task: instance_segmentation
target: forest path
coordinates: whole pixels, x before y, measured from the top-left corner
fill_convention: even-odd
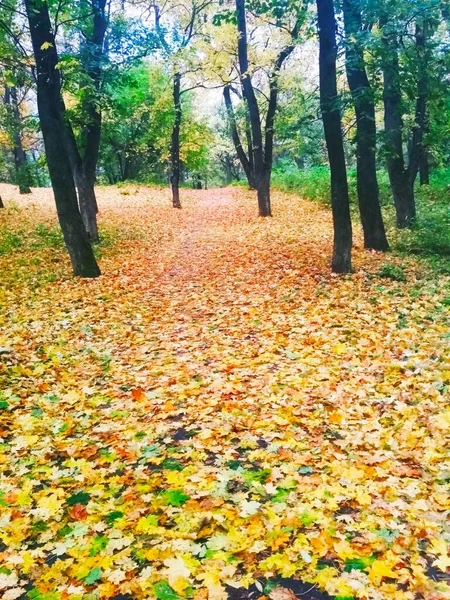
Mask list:
[[[431,276],[414,261],[364,252],[356,235],[353,275],[336,278],[329,273],[332,233],[329,210],[291,195],[274,193],[274,218],[259,220],[254,194],[237,188],[182,192],[183,210],[172,210],[168,191],[130,185],[123,188],[99,188],[100,226],[106,241],[101,245],[103,277],[87,282],[72,278],[55,228],[55,216],[50,190],[34,190],[31,197],[19,197],[11,187],[0,185],[0,192],[8,208],[0,212],[0,349],[0,406],[5,415],[0,432],[0,516],[1,560],[9,574],[0,573],[0,584],[25,590],[26,585],[67,598],[95,592],[102,598],[174,599],[193,586],[196,600],[226,598],[225,584],[243,588],[256,579],[294,576],[338,596],[406,600],[419,595],[429,600],[448,597],[445,545],[448,534],[448,444],[450,433],[448,390],[450,373],[448,277]],[[406,283],[378,277],[380,264],[401,262],[406,274]]]

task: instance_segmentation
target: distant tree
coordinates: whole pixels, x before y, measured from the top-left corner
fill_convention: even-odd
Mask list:
[[[269,88],[264,130],[261,123],[261,111],[252,77],[251,66],[249,59],[249,44],[247,32],[247,14],[245,0],[236,0],[236,19],[238,34],[237,52],[239,77],[243,92],[243,96],[248,112],[250,130],[247,135],[249,139],[248,148],[248,156],[246,156],[241,143],[237,136],[233,137],[237,152],[246,173],[254,172],[251,176],[247,175],[250,186],[255,186],[257,191],[259,215],[263,217],[271,216],[270,184],[273,160],[274,130],[279,88],[278,84],[280,72],[286,60],[292,54],[305,17],[305,4],[295,2],[290,5],[269,4],[256,2],[251,3],[251,9],[257,14],[266,16],[269,22],[268,27],[282,28],[287,35],[287,42],[279,51],[272,65],[269,77]],[[225,90],[225,100],[231,124],[233,122],[232,107],[228,97],[228,90]]]
[[[163,11],[156,1],[152,6],[155,17],[155,25],[165,58],[169,61],[172,71],[172,93],[174,117],[172,131],[170,149],[170,159],[172,198],[172,207],[181,208],[179,188],[181,172],[180,150],[181,128],[183,114],[182,103],[182,95],[194,85],[183,89],[183,78],[192,68],[192,55],[189,55],[188,49],[194,40],[203,23],[204,13],[213,0],[184,0],[180,2],[163,2]],[[166,23],[161,22],[163,17],[167,17]]]

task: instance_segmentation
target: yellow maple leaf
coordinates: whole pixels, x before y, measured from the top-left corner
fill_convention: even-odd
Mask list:
[[[381,581],[384,577],[396,579],[398,577],[398,573],[394,572],[392,569],[395,565],[397,561],[383,560],[376,560],[371,566],[369,570],[369,578],[375,585],[379,585]]]

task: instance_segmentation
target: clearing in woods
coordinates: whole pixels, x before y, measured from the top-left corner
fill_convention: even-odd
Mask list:
[[[31,600],[97,598],[220,599],[257,581],[253,596],[290,597],[271,591],[275,578],[296,578],[310,583],[303,598],[318,597],[320,591],[343,598],[450,599],[450,558],[447,554],[450,468],[449,445],[450,426],[449,277],[435,276],[413,260],[402,259],[403,270],[392,268],[400,259],[365,252],[357,236],[353,275],[335,278],[329,274],[332,234],[330,211],[294,196],[274,194],[274,219],[259,220],[254,195],[238,189],[183,192],[183,210],[172,210],[168,191],[141,187],[99,188],[100,226],[106,240],[100,245],[102,278],[90,281],[73,279],[57,232],[51,190],[34,190],[30,198],[19,197],[8,185],[0,190],[6,206],[1,212],[1,326],[0,585],[5,600],[28,596]]]

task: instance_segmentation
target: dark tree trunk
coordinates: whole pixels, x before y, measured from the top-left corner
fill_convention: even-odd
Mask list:
[[[70,162],[65,143],[65,130],[64,107],[61,95],[60,73],[57,68],[58,60],[54,36],[51,27],[47,3],[34,0],[25,0],[37,72],[37,89],[38,109],[45,147],[48,166],[56,203],[58,217],[72,264],[74,274],[83,277],[98,277],[100,272],[78,208],[77,197]]]
[[[0,195],[0,209],[4,208],[4,204],[2,199]]]
[[[70,123],[66,122],[66,128],[65,132],[66,140],[66,146],[78,195],[79,207],[85,229],[91,242],[97,242],[99,239],[96,213],[96,202],[94,189],[94,185],[89,182],[84,169],[85,164],[79,152],[74,134]]]
[[[174,208],[181,208],[180,196],[179,193],[180,171],[180,131],[182,115],[181,100],[181,73],[175,73],[173,81],[174,122],[172,131],[171,146],[171,176],[172,198],[172,204]]]
[[[271,216],[270,195],[270,175],[267,177],[264,171],[264,152],[259,108],[249,72],[245,6],[245,0],[236,0],[236,8],[237,26],[239,35],[238,42],[238,57],[244,96],[247,105],[250,122],[254,167],[255,181],[257,189],[259,214],[260,216],[265,217]]]
[[[319,56],[320,78],[320,99],[324,130],[328,153],[331,173],[331,195],[334,230],[334,241],[332,263],[332,271],[336,273],[346,273],[351,271],[352,228],[350,215],[347,177],[342,135],[340,110],[338,101],[336,77],[336,58],[337,54],[336,39],[336,25],[333,4],[333,0],[317,0],[320,52]]]
[[[225,86],[223,91],[225,104],[227,112],[232,138],[236,151],[237,155],[248,180],[249,189],[255,189],[256,184],[255,177],[250,161],[245,152],[242,146],[237,128],[230,92],[230,85]]]
[[[254,173],[254,156],[252,136],[251,129],[250,120],[248,110],[246,107],[245,116],[245,133],[247,145],[247,150],[248,160],[251,172]],[[255,187],[254,185],[249,188],[254,189]]]
[[[383,90],[385,133],[385,145],[387,153],[387,166],[396,212],[397,228],[403,228],[412,227],[416,214],[414,194],[414,182],[411,178],[409,169],[405,167],[403,148],[403,130],[402,107],[398,51],[398,41],[395,33],[384,35],[385,49],[385,55],[383,61],[383,67],[384,83]]]
[[[6,109],[9,114],[13,145],[13,153],[16,178],[16,183],[18,184],[20,194],[27,194],[31,193],[30,182],[30,176],[26,154],[23,148],[22,139],[22,131],[18,97],[17,94],[17,88],[14,86],[11,87],[5,86],[5,99]]]
[[[87,121],[85,132],[85,147],[83,159],[83,174],[86,185],[89,191],[86,199],[88,204],[94,204],[95,213],[99,212],[95,192],[96,172],[99,154],[101,135],[101,123],[102,119],[97,99],[90,97],[86,105]],[[105,53],[104,45],[108,22],[106,11],[107,0],[91,0],[93,11],[93,25],[92,36],[87,39],[86,70],[94,85],[95,92],[97,95],[101,91],[102,70]]]
[[[427,31],[426,32],[427,25],[424,21],[423,23],[416,23],[416,48],[418,56],[418,66],[417,97],[415,115],[415,123],[413,131],[409,155],[408,167],[408,171],[412,187],[419,171],[420,173],[420,181],[428,179],[428,159],[426,147],[424,143],[424,135],[426,131],[427,123],[428,81],[428,60],[426,43]]]
[[[428,150],[425,145],[422,149],[422,153],[421,153],[419,170],[420,174],[420,185],[429,185],[430,181],[429,174],[430,167],[429,166],[429,155]]]
[[[362,23],[359,0],[343,0],[344,21],[346,38],[346,65],[347,77],[356,113],[357,132],[356,136],[357,146],[357,186],[359,209],[364,235],[364,244],[365,248],[383,251],[388,250],[389,246],[386,236],[379,200],[379,192],[376,169],[376,132],[375,109],[372,91],[367,75],[364,60],[363,47],[359,40],[362,30]]]
[[[106,0],[90,0],[93,12],[92,34],[87,35],[82,50],[82,62],[84,70],[92,82],[94,91],[89,94],[83,106],[86,116],[86,121],[82,133],[84,152],[80,154],[73,132],[69,126],[68,138],[69,150],[75,183],[77,188],[80,211],[90,240],[95,242],[99,240],[97,220],[98,206],[95,193],[96,171],[99,153],[101,134],[101,113],[98,107],[98,100],[95,96],[99,93],[101,87],[102,69],[102,63],[104,59],[104,43],[107,27]]]

